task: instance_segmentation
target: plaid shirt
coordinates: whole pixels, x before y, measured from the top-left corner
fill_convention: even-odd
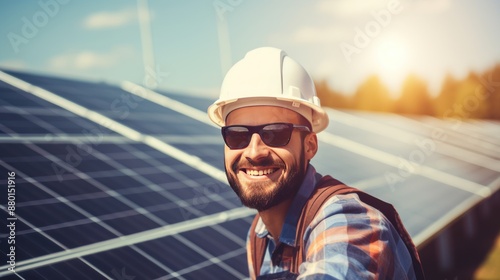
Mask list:
[[[410,254],[395,228],[380,211],[360,201],[357,194],[335,195],[327,201],[312,222],[307,228],[303,237],[306,251],[305,261],[299,267],[300,275],[297,279],[416,279]],[[305,178],[289,209],[278,241],[289,246],[294,246],[296,237],[296,226],[303,207],[314,190],[316,183],[321,177],[310,164]],[[255,229],[258,238],[270,238],[261,269],[260,275],[267,275],[288,270],[289,264],[282,260],[278,263],[273,263],[271,257],[276,246],[273,239],[260,218]],[[249,243],[247,238],[247,252],[249,268],[251,278],[255,279]]]

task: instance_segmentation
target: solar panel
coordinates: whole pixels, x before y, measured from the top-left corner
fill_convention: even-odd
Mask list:
[[[208,120],[203,111],[214,100],[198,97],[188,97],[162,92],[152,92],[130,82],[117,86],[104,83],[93,83],[7,71],[0,73],[0,174],[16,172],[16,274],[7,270],[9,265],[1,264],[0,276],[18,279],[239,279],[247,277],[245,240],[254,211],[244,208],[227,184],[223,170],[223,145],[219,131]],[[416,243],[427,240],[438,223],[450,218],[447,213],[463,209],[465,202],[482,199],[497,191],[500,185],[500,126],[494,122],[462,123],[461,127],[455,128],[455,123],[429,118],[413,118],[344,111],[328,110],[331,120],[329,128],[319,135],[320,151],[312,162],[319,172],[332,175],[394,204]],[[7,196],[2,195],[0,203],[3,227],[8,218]],[[0,246],[3,255],[10,252],[5,241]],[[432,137],[439,131],[447,137]],[[6,177],[2,175],[1,182],[6,185]],[[424,209],[421,205],[436,205]],[[8,236],[2,233],[1,241]]]

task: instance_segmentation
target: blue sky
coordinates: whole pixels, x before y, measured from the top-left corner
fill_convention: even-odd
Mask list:
[[[378,74],[394,93],[398,92],[404,78],[410,73],[417,74],[429,82],[431,92],[438,92],[441,81],[447,73],[462,79],[470,70],[483,71],[500,62],[499,1],[403,0],[322,0],[300,1],[272,0],[190,0],[149,1],[151,38],[154,67],[159,87],[180,92],[216,97],[224,73],[231,64],[242,58],[247,51],[260,46],[271,46],[282,48],[305,67],[315,79],[326,79],[333,88],[351,95],[358,85],[371,74]],[[19,69],[25,71],[85,79],[118,82],[125,80],[141,83],[147,75],[144,64],[137,1],[105,1],[42,0],[38,1],[3,1],[0,13],[0,68]]]

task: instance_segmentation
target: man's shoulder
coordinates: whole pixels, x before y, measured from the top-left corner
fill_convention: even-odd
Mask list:
[[[305,253],[305,259],[310,263],[327,262],[334,266],[341,266],[346,263],[353,264],[344,269],[347,276],[359,277],[360,273],[368,275],[378,275],[383,279],[389,278],[394,279],[399,279],[407,274],[414,277],[412,255],[390,220],[386,217],[382,211],[367,203],[360,198],[363,194],[354,192],[352,193],[334,194],[325,201],[312,221],[308,226],[302,237]],[[334,272],[325,270],[325,275]],[[306,264],[302,269],[307,272]]]
[[[347,225],[351,223],[361,223],[369,225],[376,225],[385,227],[389,222],[380,210],[362,201],[359,197],[358,193],[351,193],[337,194],[328,198],[322,205],[308,226],[314,228],[319,222],[326,222],[329,224],[337,226],[343,225]]]
[[[306,206],[306,211],[310,212],[309,215],[314,214],[314,219],[308,218],[312,221],[337,215],[349,215],[349,217],[361,217],[366,216],[372,219],[379,220],[385,219],[384,212],[391,212],[396,210],[392,206],[386,202],[374,197],[363,191],[354,187],[349,186],[334,178],[327,175],[319,179],[315,190],[310,197]]]
[[[314,261],[329,252],[343,252],[347,250],[354,250],[353,256],[362,252],[371,259],[377,260],[381,263],[393,263],[394,258],[398,259],[398,263],[401,267],[399,271],[411,273],[413,266],[419,279],[424,278],[417,252],[409,234],[404,227],[395,208],[391,204],[358,189],[347,186],[329,176],[325,176],[319,180],[314,193],[310,197],[304,212],[307,217],[301,241],[306,252],[307,259]],[[377,246],[371,246],[372,242]],[[387,267],[383,265],[379,267]]]

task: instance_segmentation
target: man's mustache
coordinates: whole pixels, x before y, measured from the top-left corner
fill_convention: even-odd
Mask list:
[[[240,169],[245,169],[259,167],[266,167],[271,166],[279,168],[285,168],[286,166],[283,161],[279,160],[275,160],[271,157],[267,157],[262,159],[258,161],[254,161],[254,160],[248,158],[242,159],[241,158],[235,161],[232,165],[232,170],[235,174]]]

